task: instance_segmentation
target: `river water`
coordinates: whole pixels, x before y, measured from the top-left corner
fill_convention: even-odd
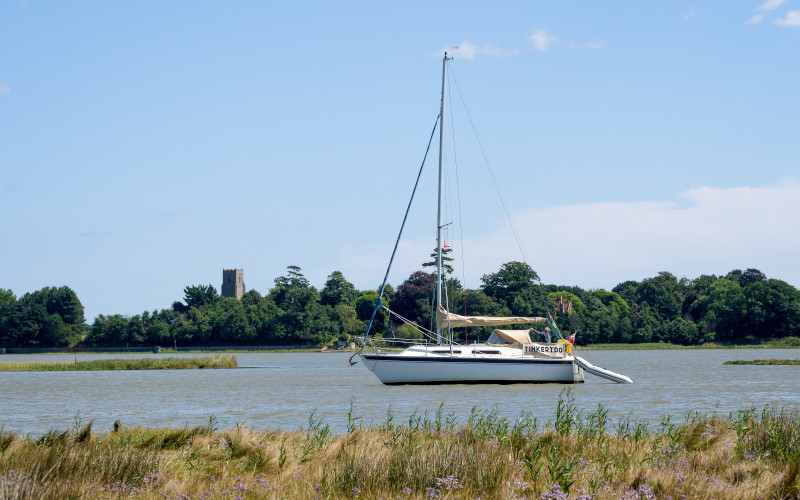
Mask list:
[[[584,351],[580,354],[591,363],[625,374],[634,380],[634,385],[618,384],[587,374],[584,384],[384,386],[362,365],[348,366],[349,353],[236,353],[240,369],[219,370],[105,371],[71,372],[0,372],[0,428],[23,434],[42,434],[51,429],[68,430],[78,414],[84,423],[93,420],[95,431],[109,431],[117,418],[126,426],[205,426],[212,415],[220,429],[242,424],[258,429],[295,430],[307,423],[311,412],[338,431],[346,430],[349,407],[354,402],[354,415],[365,424],[385,422],[389,408],[395,415],[395,423],[406,422],[412,413],[432,415],[443,402],[445,413],[464,423],[474,406],[485,412],[495,408],[499,415],[514,421],[524,409],[543,423],[552,420],[560,392],[569,386],[579,408],[587,412],[602,404],[614,420],[624,416],[656,423],[669,413],[675,423],[691,412],[727,414],[753,405],[759,410],[768,404],[795,407],[800,403],[800,366],[748,366],[722,365],[726,360],[778,359],[800,359],[800,350],[725,349],[715,350]],[[0,362],[25,361],[73,361],[76,355],[6,355],[0,355]],[[166,356],[151,354],[77,354],[78,360]],[[203,356],[208,354],[177,354],[182,357]]]

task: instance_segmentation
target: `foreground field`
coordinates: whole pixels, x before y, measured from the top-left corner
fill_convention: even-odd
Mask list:
[[[589,413],[579,409],[568,390],[561,395],[554,419],[543,424],[523,413],[516,422],[498,418],[494,411],[475,411],[467,421],[458,423],[440,407],[434,414],[412,415],[400,425],[390,411],[384,424],[364,428],[352,409],[348,414],[348,432],[338,435],[312,414],[306,426],[295,432],[256,431],[243,426],[224,430],[215,429],[213,416],[207,426],[192,429],[124,427],[118,432],[94,435],[90,424],[82,425],[78,418],[72,431],[51,432],[36,438],[3,433],[0,439],[0,498],[182,498],[553,498],[797,498],[800,490],[800,416],[796,410],[771,408],[745,409],[727,417],[694,415],[677,424],[668,417],[655,426],[628,419],[611,421],[602,406]]]
[[[234,368],[238,366],[236,357],[232,355],[216,355],[209,357],[183,358],[150,358],[128,359],[114,359],[87,361],[64,362],[0,362],[0,372],[47,371],[90,371],[113,370],[155,370],[178,369],[213,369]]]

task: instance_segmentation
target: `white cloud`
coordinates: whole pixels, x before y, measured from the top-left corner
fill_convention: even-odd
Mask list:
[[[790,11],[786,14],[785,18],[777,19],[774,23],[782,26],[793,27],[800,27],[800,11]]]
[[[533,48],[538,51],[548,51],[555,45],[559,43],[559,39],[542,29],[539,29],[531,35],[528,38]]]
[[[684,19],[686,20],[690,20],[694,18],[697,14],[698,12],[697,7],[696,5],[692,5],[689,11],[684,14]]]
[[[441,55],[446,52],[456,58],[470,60],[480,56],[493,57],[510,57],[518,52],[515,50],[504,49],[491,45],[480,47],[468,41],[464,40],[455,47],[450,47],[442,50],[438,53]]]
[[[601,41],[589,41],[584,44],[584,48],[589,49],[600,49],[604,47],[605,46],[605,42]]]
[[[12,87],[9,85],[0,82],[0,95],[8,95],[12,92]]]
[[[516,214],[514,221],[531,265],[546,283],[576,285],[586,288],[610,288],[623,281],[654,276],[660,271],[668,271],[679,277],[695,278],[703,274],[724,274],[733,269],[758,268],[769,277],[783,280],[800,288],[800,232],[796,231],[796,214],[800,213],[800,183],[793,179],[773,186],[726,188],[701,187],[688,190],[678,197],[683,201],[613,202],[549,207]],[[471,288],[479,287],[482,274],[495,272],[504,262],[521,259],[509,229],[505,223],[502,228],[464,243],[465,261],[474,263],[466,273],[466,285]],[[357,276],[370,267],[375,275],[366,281],[374,283],[377,275],[381,276],[391,249],[387,247],[360,254],[351,248],[342,253],[344,274]],[[431,242],[407,242],[401,244],[390,281],[395,287],[428,258]]]
[[[764,14],[758,14],[750,18],[747,22],[747,24],[758,24],[765,18]]]
[[[564,234],[564,226],[569,228],[564,245],[535,245],[542,235],[525,235],[531,264],[547,282],[576,283],[585,286],[610,286],[627,279],[640,279],[664,270],[680,276],[695,277],[705,273],[724,273],[735,268],[757,267],[768,275],[800,286],[800,233],[794,231],[796,214],[800,212],[800,183],[788,181],[778,186],[761,187],[721,188],[704,187],[688,190],[680,196],[689,204],[685,208],[673,202],[621,203],[603,203],[550,208],[521,215],[514,221],[517,228],[537,227],[545,234]]]
[[[785,0],[767,0],[755,10],[760,11],[764,11],[773,10],[785,3]]]

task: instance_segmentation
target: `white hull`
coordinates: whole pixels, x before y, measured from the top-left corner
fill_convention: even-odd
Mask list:
[[[484,345],[456,346],[457,353],[450,354],[446,346],[414,346],[401,353],[359,353],[359,359],[383,384],[434,384],[457,383],[575,383],[584,381],[584,372],[574,361],[574,357],[570,355],[559,357],[545,357],[523,356],[522,349],[488,347]],[[489,351],[493,354],[485,354],[480,351]]]

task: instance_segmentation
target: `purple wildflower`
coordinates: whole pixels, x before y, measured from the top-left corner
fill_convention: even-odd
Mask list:
[[[454,475],[450,475],[443,478],[436,478],[436,487],[439,489],[443,488],[449,491],[456,489],[462,488],[456,476]]]
[[[637,491],[640,499],[645,499],[650,500],[656,498],[655,494],[654,494],[646,483],[641,483]]]
[[[561,491],[560,485],[556,483],[551,485],[549,490],[542,493],[540,497],[543,500],[568,500],[568,496],[565,492]]]

